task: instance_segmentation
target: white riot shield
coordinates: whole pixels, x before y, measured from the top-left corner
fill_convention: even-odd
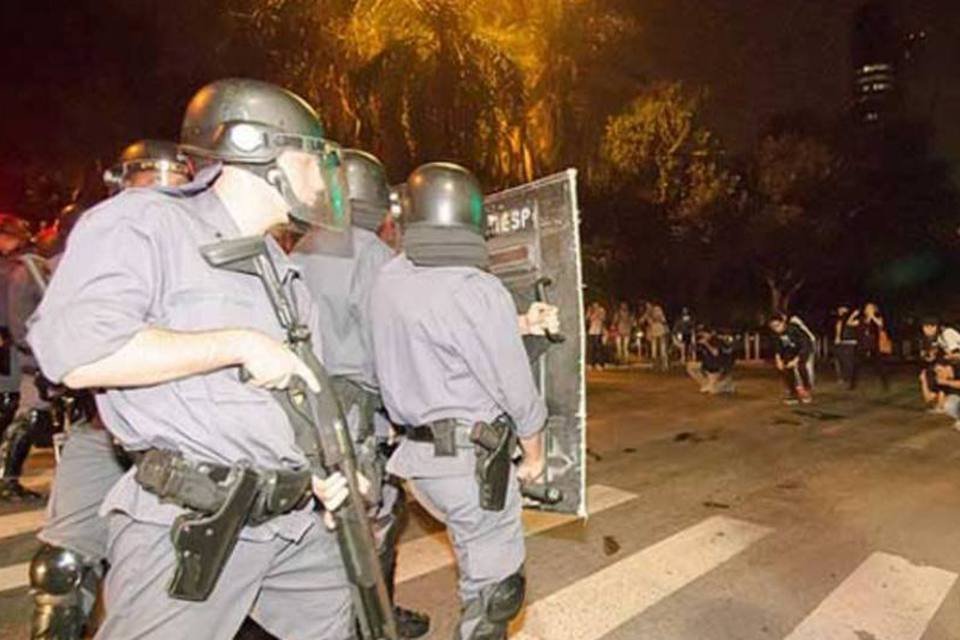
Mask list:
[[[576,169],[569,170],[487,196],[484,203],[488,226],[491,271],[501,279],[514,296],[519,312],[525,312],[533,300],[541,300],[559,307],[562,336],[555,336],[546,352],[532,363],[540,391],[545,397],[549,416],[546,427],[547,461],[547,483],[563,491],[563,500],[553,505],[533,503],[529,506],[586,517],[587,512],[585,482],[586,429],[585,352],[581,262],[576,181]]]

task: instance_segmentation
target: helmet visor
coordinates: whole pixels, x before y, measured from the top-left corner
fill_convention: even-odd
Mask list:
[[[351,212],[347,189],[346,176],[338,145],[320,140],[322,144],[316,145],[286,146],[277,156],[276,165],[282,174],[281,191],[291,208],[290,216],[299,222],[330,231],[346,233],[351,227]],[[292,136],[306,142],[315,142],[318,140]]]

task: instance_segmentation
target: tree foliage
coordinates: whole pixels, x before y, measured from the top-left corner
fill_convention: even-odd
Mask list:
[[[824,141],[810,135],[787,132],[765,136],[760,142],[752,160],[754,179],[751,192],[752,214],[746,233],[749,240],[752,259],[769,290],[771,310],[788,311],[793,298],[806,283],[815,261],[828,262],[826,248],[837,239],[846,199],[839,179],[841,163],[835,151]]]
[[[655,84],[631,101],[623,111],[609,119],[603,140],[601,156],[609,170],[608,177],[615,182],[628,181],[639,191],[639,196],[659,207],[672,224],[673,231],[678,235],[694,234],[708,242],[715,231],[716,218],[729,210],[737,208],[741,202],[741,177],[724,165],[724,152],[715,135],[704,122],[704,109],[706,94],[703,90],[690,90],[680,82]]]
[[[321,110],[334,138],[372,150],[391,167],[406,170],[421,162],[441,158],[464,162],[494,186],[525,181],[575,160],[583,161],[583,133],[603,120],[602,106],[591,102],[590,73],[613,52],[619,39],[635,33],[630,22],[593,0],[532,0],[523,4],[501,0],[337,0],[319,3],[314,0],[243,0],[231,3],[233,22],[241,37],[266,48],[272,61],[274,79],[304,95]]]

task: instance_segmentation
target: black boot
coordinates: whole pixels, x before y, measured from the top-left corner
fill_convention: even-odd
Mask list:
[[[33,491],[23,486],[18,479],[12,478],[4,478],[0,480],[0,503],[40,503],[44,502],[45,498],[43,494]]]
[[[4,433],[0,448],[0,502],[36,502],[44,500],[42,495],[27,489],[20,483],[20,479],[26,459],[33,443],[34,431],[32,421],[25,418],[17,418]]]
[[[0,394],[0,435],[2,435],[15,417],[19,406],[20,396],[20,392],[4,392]]]
[[[399,635],[402,638],[408,639],[419,638],[426,635],[429,631],[430,627],[430,619],[428,615],[415,611],[403,608],[398,606],[394,606],[394,614]]]

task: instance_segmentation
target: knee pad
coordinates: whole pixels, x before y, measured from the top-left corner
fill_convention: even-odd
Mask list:
[[[505,640],[508,623],[517,616],[523,606],[526,584],[525,576],[522,568],[515,573],[500,581],[481,590],[480,596],[466,603],[462,616],[461,623],[468,623],[474,619],[478,622],[466,640]]]
[[[92,598],[85,604],[83,590],[85,577],[91,573],[82,556],[67,549],[45,544],[35,555],[31,562],[29,575],[34,604],[30,640],[82,640],[87,618],[92,605]]]
[[[525,597],[526,580],[522,568],[498,583],[482,591],[481,598],[484,602],[486,617],[494,622],[509,622],[518,614],[522,607]]]
[[[29,570],[30,585],[37,592],[55,596],[65,596],[78,593],[82,586],[87,566],[83,557],[79,554],[61,547],[45,544],[37,552],[32,559]]]

